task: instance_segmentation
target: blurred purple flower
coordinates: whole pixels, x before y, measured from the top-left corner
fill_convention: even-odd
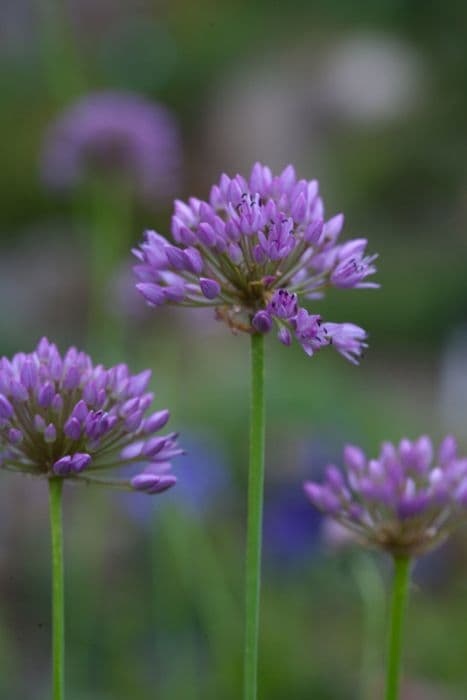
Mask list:
[[[205,513],[214,506],[224,506],[230,501],[232,492],[232,483],[225,456],[222,450],[214,444],[197,436],[188,436],[183,445],[187,454],[186,458],[180,463],[178,473],[178,489],[171,495],[173,500],[201,515]]]
[[[321,533],[323,517],[319,511],[310,509],[297,485],[309,471],[311,461],[313,472],[320,475],[324,472],[325,465],[336,456],[335,444],[338,440],[334,430],[328,435],[322,428],[320,438],[307,439],[304,443],[285,443],[283,454],[276,455],[276,469],[272,470],[273,476],[267,481],[264,511],[264,545],[265,553],[273,563],[280,567],[287,566],[293,568],[307,565],[310,560],[310,555],[317,553],[321,545]],[[295,466],[292,471],[283,472],[283,460],[286,454],[293,457],[289,461]]]
[[[174,117],[165,107],[135,94],[114,92],[102,92],[86,95],[70,106],[50,125],[43,145],[41,159],[41,171],[44,182],[52,189],[67,190],[78,186],[81,182],[97,173],[107,177],[117,177],[129,183],[143,199],[163,199],[173,195],[178,186],[181,161],[181,147],[179,130]]]
[[[319,546],[320,536],[320,525],[322,517],[318,512],[310,509],[296,485],[289,482],[276,485],[268,490],[268,494],[265,503],[264,526],[264,541],[265,553],[282,568],[284,565],[291,566],[309,561],[310,553]]]
[[[139,261],[134,270],[139,281],[136,286],[149,305],[157,307],[167,303],[215,309],[218,317],[236,331],[268,333],[275,325],[280,342],[289,346],[293,333],[309,356],[324,346],[333,344],[337,351],[356,364],[366,343],[366,332],[352,324],[324,324],[319,315],[312,315],[298,304],[304,298],[315,299],[321,297],[329,286],[346,289],[377,287],[366,279],[375,272],[374,257],[365,255],[366,239],[359,239],[342,244],[337,243],[343,224],[343,215],[337,215],[325,222],[323,203],[318,193],[318,181],[297,180],[293,167],[289,166],[278,176],[274,176],[269,168],[256,163],[248,180],[239,175],[231,179],[225,173],[212,188],[208,202],[191,197],[187,203],[176,201],[172,224],[173,245],[167,239],[153,231],[147,231],[145,241],[133,252]]]
[[[368,459],[361,448],[349,445],[344,449],[345,474],[333,465],[327,467],[323,484],[307,481],[304,486],[306,495],[314,506],[336,520],[356,534],[359,539],[370,546],[380,547],[396,556],[415,556],[426,552],[440,544],[465,517],[467,501],[467,459],[458,457],[456,441],[450,436],[446,437],[440,445],[437,458],[433,464],[434,451],[430,438],[423,436],[413,442],[403,438],[397,447],[390,443],[383,443],[379,457],[375,459]]]
[[[90,356],[71,347],[62,358],[56,346],[43,338],[31,354],[19,353],[10,360],[5,357],[0,359],[0,431],[1,465],[4,469],[46,477],[60,477],[92,483],[111,483],[94,476],[104,471],[132,464],[143,470],[130,480],[115,481],[111,484],[152,494],[163,492],[175,484],[176,478],[170,473],[171,459],[181,453],[173,433],[162,436],[155,436],[169,421],[169,411],[164,409],[146,416],[154,395],[146,390],[152,373],[148,369],[137,375],[130,375],[127,365],[121,364],[106,370],[102,365],[93,366]]]

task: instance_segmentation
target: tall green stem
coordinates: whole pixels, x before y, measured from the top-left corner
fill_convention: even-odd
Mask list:
[[[386,700],[398,700],[400,687],[401,663],[405,615],[408,597],[410,579],[411,559],[408,557],[394,557],[394,575],[390,616],[390,631],[387,663],[386,684]]]
[[[260,598],[263,495],[264,469],[265,417],[264,380],[264,335],[254,333],[251,337],[251,396],[248,507],[246,567],[246,618],[244,672],[244,700],[257,700],[257,678]]]
[[[117,361],[121,355],[124,338],[124,329],[121,312],[108,311],[109,286],[119,270],[119,266],[131,244],[131,234],[132,200],[130,188],[126,183],[115,180],[109,182],[97,177],[88,182],[76,196],[76,218],[80,218],[89,235],[90,293],[89,338],[91,346],[109,363]]]
[[[86,90],[86,83],[74,34],[70,15],[71,11],[68,5],[62,0],[38,0],[37,5],[40,32],[39,39],[40,58],[42,59],[42,74],[49,94],[59,106],[62,106]]]
[[[360,593],[363,616],[363,643],[361,665],[360,692],[361,700],[373,700],[375,680],[379,674],[380,666],[380,659],[379,652],[381,644],[385,606],[385,593],[382,580],[375,560],[366,552],[353,559],[353,574]]]
[[[62,494],[63,480],[58,478],[51,478],[49,482],[49,497],[52,552],[52,652],[53,686],[52,700],[64,700],[64,578],[63,555],[62,514]]]

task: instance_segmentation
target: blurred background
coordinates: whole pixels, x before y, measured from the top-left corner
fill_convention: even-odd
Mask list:
[[[345,442],[357,442],[372,452],[382,440],[431,432],[436,439],[451,430],[467,449],[467,277],[465,273],[467,194],[466,4],[453,0],[445,6],[413,0],[331,0],[327,2],[246,0],[2,0],[0,7],[0,351],[31,350],[42,336],[91,351],[100,362],[127,361],[135,371],[151,366],[157,406],[172,409],[172,425],[189,453],[178,461],[179,486],[160,499],[68,488],[66,505],[67,679],[69,700],[237,700],[241,695],[243,571],[248,405],[248,342],[201,313],[166,310],[151,313],[133,290],[130,249],[148,227],[167,234],[173,197],[205,196],[221,172],[246,172],[257,159],[279,170],[292,161],[301,177],[319,179],[328,214],[346,212],[345,237],[368,237],[370,252],[378,252],[380,291],[335,292],[314,308],[327,319],[357,322],[370,332],[370,348],[359,369],[347,364],[336,353],[324,352],[310,360],[297,345],[287,349],[272,341],[267,344],[268,433],[260,687],[261,699],[374,700],[381,696],[387,561],[357,551],[306,504],[300,484],[339,457]],[[16,700],[49,698],[49,535],[45,485],[4,474],[0,494],[0,697]],[[417,567],[408,624],[405,700],[458,700],[467,697],[467,539],[465,531]]]

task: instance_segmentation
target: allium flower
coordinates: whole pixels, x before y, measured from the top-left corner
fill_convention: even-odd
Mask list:
[[[153,394],[146,391],[151,374],[148,370],[132,376],[125,364],[106,369],[101,365],[94,366],[89,356],[71,347],[62,358],[56,346],[44,338],[39,343],[35,351],[29,354],[19,353],[10,360],[5,357],[0,359],[0,448],[1,466],[6,469],[48,477],[62,477],[81,481],[116,485],[152,494],[161,492],[174,485],[177,479],[170,473],[170,460],[181,453],[174,432],[161,436],[155,435],[168,423],[169,411],[161,410],[145,417],[153,399]],[[97,478],[101,472],[133,463],[141,471],[130,480],[109,481]]]
[[[297,180],[293,167],[289,166],[278,176],[273,176],[269,168],[256,163],[248,180],[239,175],[232,179],[223,174],[218,185],[212,187],[208,203],[192,197],[187,203],[176,201],[172,224],[173,244],[154,231],[147,231],[145,240],[134,253],[138,260],[135,271],[139,281],[137,288],[152,307],[170,303],[186,306],[213,306],[219,318],[237,331],[267,333],[275,326],[280,342],[288,346],[295,336],[309,356],[330,343],[351,362],[357,362],[365,345],[366,332],[352,324],[325,324],[319,315],[312,315],[300,305],[303,298],[314,299],[322,297],[326,287],[349,288],[377,287],[366,279],[375,272],[374,256],[365,256],[366,240],[359,239],[342,244],[336,243],[344,223],[341,213],[324,222],[324,209],[316,181]]]
[[[368,459],[359,447],[348,445],[344,451],[345,475],[332,464],[327,468],[324,484],[308,482],[304,485],[306,494],[313,505],[351,530],[366,544],[384,549],[395,556],[417,556],[431,549],[445,539],[465,515],[467,503],[467,458],[458,458],[456,440],[450,436],[446,437],[441,444],[435,461],[431,439],[425,435],[413,442],[403,438],[398,447],[388,443],[383,443],[378,459]]]
[[[162,198],[172,195],[177,186],[181,157],[180,139],[175,119],[165,107],[130,93],[102,92],[87,95],[69,107],[50,127],[46,136],[41,159],[42,176],[46,184],[55,189],[64,190],[77,186],[87,177],[100,173],[106,176],[123,178],[145,198],[155,197]]]

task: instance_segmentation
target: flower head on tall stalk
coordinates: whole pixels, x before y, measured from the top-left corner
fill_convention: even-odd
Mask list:
[[[343,289],[378,287],[368,279],[375,271],[375,255],[365,255],[367,240],[359,239],[338,243],[344,220],[341,213],[326,221],[317,181],[298,180],[291,165],[275,177],[269,168],[258,163],[253,167],[250,177],[222,175],[218,184],[212,187],[208,202],[191,197],[187,203],[176,200],[171,229],[174,243],[154,231],[146,231],[145,241],[133,252],[139,261],[134,270],[139,280],[137,287],[149,305],[157,307],[167,303],[187,306],[214,307],[218,318],[235,331],[264,334],[275,328],[279,341],[288,346],[294,336],[309,356],[324,346],[333,344],[337,351],[356,364],[366,344],[366,331],[351,323],[325,323],[318,314],[311,314],[301,305],[304,299],[314,300],[323,296],[328,287]]]
[[[362,544],[388,552],[393,557],[394,571],[390,617],[390,630],[386,664],[386,681],[385,700],[398,700],[400,692],[402,651],[405,615],[409,590],[412,561],[442,543],[461,522],[465,521],[467,501],[467,458],[458,456],[456,440],[450,435],[440,443],[436,459],[431,439],[425,435],[412,442],[405,438],[396,446],[388,442],[383,444],[377,459],[368,459],[361,448],[349,444],[344,451],[345,474],[332,464],[327,468],[324,483],[307,482],[304,486],[306,494],[313,505],[357,535]]]
[[[418,556],[440,544],[465,517],[467,502],[467,459],[458,456],[456,441],[451,435],[442,441],[435,459],[432,442],[429,437],[423,436],[412,442],[405,438],[396,446],[388,442],[382,444],[379,456],[375,459],[368,459],[360,447],[347,445],[344,451],[345,474],[331,464],[327,469],[323,484],[307,482],[304,487],[307,496],[313,505],[355,533],[364,544],[385,550],[395,556]]]
[[[164,106],[132,93],[104,91],[88,94],[69,106],[50,126],[47,132],[41,155],[41,169],[44,182],[54,190],[70,190],[85,181],[100,176],[108,180],[118,178],[133,187],[134,192],[145,199],[161,199],[172,195],[179,181],[181,158],[181,148],[179,131],[174,117]]]
[[[218,184],[212,187],[208,201],[191,198],[186,202],[176,201],[171,225],[172,241],[154,231],[147,231],[144,242],[133,252],[138,261],[134,269],[138,279],[137,288],[150,306],[157,307],[167,304],[189,307],[213,308],[219,320],[223,321],[235,332],[245,332],[251,336],[251,400],[246,565],[244,700],[257,700],[257,687],[265,433],[264,352],[264,336],[274,328],[280,341],[287,346],[296,338],[310,357],[325,345],[333,344],[336,350],[352,362],[357,363],[366,345],[366,331],[351,323],[324,323],[319,315],[309,313],[302,305],[302,299],[318,299],[330,285],[339,288],[375,287],[367,278],[375,272],[374,257],[365,255],[366,240],[360,239],[341,244],[337,242],[343,225],[342,214],[324,221],[324,209],[316,181],[297,180],[293,166],[288,166],[279,176],[274,176],[269,168],[257,163],[248,178],[238,175],[231,178],[223,173]]]
[[[65,656],[65,623],[63,535],[62,530],[62,490],[65,481],[71,481],[113,486],[156,494],[171,488],[177,480],[170,472],[170,460],[181,453],[175,434],[156,435],[168,423],[169,411],[162,410],[146,415],[154,397],[147,389],[151,374],[149,370],[133,376],[124,363],[107,369],[93,364],[89,356],[72,347],[62,356],[55,345],[43,338],[32,353],[17,353],[11,360],[5,357],[0,358],[0,466],[5,469],[46,478],[49,488],[52,555],[52,700],[65,700],[64,660]],[[131,464],[137,472],[133,478],[113,480],[100,477],[101,473]]]
[[[151,374],[148,370],[132,376],[124,363],[106,370],[102,365],[94,365],[88,355],[71,347],[62,357],[54,344],[43,338],[31,354],[18,353],[10,360],[5,357],[0,359],[0,450],[1,466],[6,469],[46,477],[101,484],[107,483],[152,494],[159,493],[173,486],[177,480],[170,472],[172,458],[180,454],[176,434],[157,435],[169,421],[169,411],[164,408],[146,416],[154,396],[147,389]],[[100,478],[101,474],[126,465],[134,465],[137,473],[133,478],[109,481]]]

